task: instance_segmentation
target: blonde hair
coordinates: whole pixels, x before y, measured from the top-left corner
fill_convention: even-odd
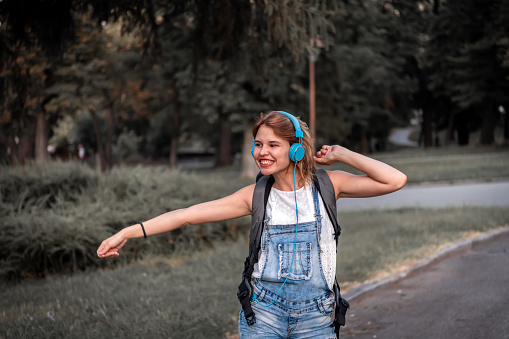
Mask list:
[[[269,127],[273,130],[275,134],[283,139],[288,141],[291,145],[299,142],[299,141],[295,134],[295,127],[292,121],[285,115],[276,111],[272,111],[265,114],[262,113],[259,119],[253,128],[253,137],[255,138],[260,127],[265,126]],[[304,158],[297,162],[297,169],[302,177],[306,182],[310,182],[313,178],[316,167],[313,157],[314,153],[313,144],[307,124],[302,121],[297,117],[296,118],[303,133],[302,144],[304,148],[305,152]]]

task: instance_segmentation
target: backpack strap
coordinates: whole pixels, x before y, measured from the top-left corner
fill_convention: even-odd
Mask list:
[[[334,230],[334,235],[336,242],[336,246],[338,243],[338,239],[341,233],[341,228],[337,220],[337,200],[332,182],[326,171],[322,169],[316,169],[313,181],[321,196],[330,221],[332,222]],[[334,332],[336,333],[336,337],[339,338],[340,327],[345,325],[346,317],[346,313],[349,307],[350,307],[348,301],[341,296],[339,284],[335,276],[335,281],[333,286],[333,290],[335,299],[335,316],[331,327],[334,327]]]
[[[335,282],[333,288],[334,295],[335,299],[335,314],[333,322],[330,327],[334,327],[334,332],[336,333],[336,337],[339,338],[339,333],[341,326],[345,326],[346,320],[346,313],[350,306],[350,305],[346,299],[342,298],[340,291],[340,286],[337,280],[335,276]]]
[[[261,245],[261,236],[263,228],[266,209],[266,207],[272,186],[274,182],[274,178],[271,176],[261,176],[257,181],[253,195],[251,227],[249,245],[249,254],[250,268],[248,272],[250,276],[254,269],[254,265],[258,260],[258,255]],[[260,204],[261,200],[264,204]]]
[[[246,320],[249,326],[253,325],[256,321],[255,315],[251,307],[251,300],[253,295],[253,291],[251,283],[251,277],[254,270],[255,263],[258,262],[258,255],[261,245],[261,237],[263,229],[266,207],[271,188],[275,179],[271,176],[260,176],[260,173],[257,177],[257,182],[253,194],[252,211],[251,228],[249,238],[249,254],[244,263],[244,270],[242,276],[242,281],[238,288],[237,296],[242,306]],[[259,203],[263,201],[263,205]]]
[[[333,225],[334,231],[334,235],[336,242],[336,246],[338,243],[338,239],[341,233],[341,228],[338,222],[337,217],[337,201],[334,189],[334,187],[330,178],[326,171],[322,169],[317,169],[315,172],[314,183],[320,194],[329,217]]]

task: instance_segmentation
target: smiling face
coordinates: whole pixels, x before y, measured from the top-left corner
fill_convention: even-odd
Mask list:
[[[262,125],[258,130],[255,138],[253,155],[263,175],[275,174],[283,171],[287,171],[289,166],[294,163],[290,162],[289,154],[290,145],[288,141],[275,134],[272,128]]]

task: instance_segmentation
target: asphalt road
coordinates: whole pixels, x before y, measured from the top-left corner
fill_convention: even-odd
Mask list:
[[[395,208],[408,206],[431,207],[461,206],[466,205],[491,206],[509,206],[509,182],[503,180],[502,182],[482,183],[467,183],[455,185],[408,186],[396,192],[379,197],[358,199],[352,198],[343,198],[338,200],[338,211],[357,210],[376,208]]]
[[[443,258],[412,272],[405,278],[365,293],[351,301],[351,308],[347,314],[347,326],[341,329],[340,338],[468,338],[509,338],[509,231],[488,240],[473,243]]]

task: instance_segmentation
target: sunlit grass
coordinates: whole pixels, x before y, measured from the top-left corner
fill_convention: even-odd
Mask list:
[[[485,149],[476,149],[460,150],[456,153],[450,153],[446,150],[433,150],[427,151],[419,149],[396,153],[381,153],[373,156],[374,157],[395,167],[407,175],[408,179],[408,184],[419,184],[433,182],[458,183],[457,182],[474,180],[489,181],[497,180],[501,178],[509,179],[509,150],[505,148],[496,150],[483,148]],[[340,164],[336,164],[331,168],[339,169],[358,174],[359,172],[345,165]]]
[[[442,208],[432,209],[410,208],[391,210],[376,210],[360,212],[346,212],[340,213],[339,220],[343,230],[339,243],[337,269],[338,278],[343,282],[344,288],[349,288],[365,282],[386,277],[420,261],[424,258],[436,252],[445,245],[504,226],[509,226],[509,209],[501,207],[495,208],[489,208],[466,206],[455,208]]]
[[[152,256],[134,264],[122,266],[113,270],[102,270],[65,276],[61,275],[51,276],[45,279],[5,285],[0,292],[0,338],[32,338],[67,337],[94,338],[98,336],[130,338],[224,338],[226,333],[235,333],[237,318],[240,306],[235,296],[248,248],[246,236],[240,236],[236,241],[218,242],[214,248],[205,248],[199,252],[167,256]],[[462,239],[474,233],[483,232],[509,224],[509,210],[504,208],[463,207],[440,209],[409,209],[363,212],[347,212],[339,214],[343,229],[338,253],[338,278],[344,290],[405,267],[420,260],[436,251],[445,244]]]

